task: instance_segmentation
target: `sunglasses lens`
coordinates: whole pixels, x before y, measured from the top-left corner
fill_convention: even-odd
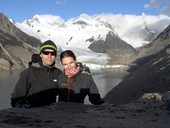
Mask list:
[[[47,51],[43,51],[41,52],[45,55],[49,55],[49,53],[53,56],[57,55],[56,54],[56,52]]]
[[[51,52],[51,55],[55,56],[56,54],[56,52]]]

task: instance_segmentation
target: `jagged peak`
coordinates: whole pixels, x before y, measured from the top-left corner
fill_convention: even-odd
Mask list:
[[[165,30],[160,33],[155,39],[155,40],[162,37],[166,37],[164,36],[167,35],[169,32],[170,34],[170,23],[165,29]]]
[[[100,27],[104,27],[110,30],[114,31],[114,26],[106,20],[102,18],[97,17],[97,18],[90,16],[86,14],[83,14],[78,17],[80,18],[74,19],[71,20],[72,24],[80,25],[83,26],[81,25],[85,26],[89,26]]]
[[[116,37],[120,39],[121,39],[117,32],[113,30],[114,31],[111,30],[109,31],[108,31],[107,35],[113,35],[111,36]]]
[[[102,18],[97,17],[95,20],[99,22],[97,23],[100,23],[100,25],[104,25],[106,28],[110,28],[109,29],[114,31],[114,26],[106,20]]]
[[[87,15],[88,14],[84,14],[80,15],[77,19],[72,19],[71,22],[72,20],[72,24],[88,26],[88,25],[91,26],[92,26],[94,21],[93,21],[92,17]]]
[[[74,22],[73,23],[73,24],[84,25],[88,25],[88,23],[82,20],[78,20]]]
[[[9,19],[9,18],[2,13],[0,13],[0,27],[1,29],[10,30],[10,29],[13,25],[13,24]]]
[[[0,12],[0,17],[4,17],[6,16],[2,13],[4,12]]]
[[[6,22],[10,22],[7,16],[5,16],[1,11],[0,16],[0,22],[1,24],[5,22],[4,21]]]

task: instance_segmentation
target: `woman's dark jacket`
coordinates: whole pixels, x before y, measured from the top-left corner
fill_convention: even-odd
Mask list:
[[[11,106],[14,107],[32,107],[46,105],[56,102],[56,96],[58,92],[58,87],[57,80],[58,82],[58,77],[61,72],[58,68],[54,67],[50,68],[46,67],[41,64],[37,66],[39,67],[33,66],[31,66],[22,72],[21,71],[20,77],[16,85],[12,94],[11,95]]]
[[[68,78],[67,77],[64,73],[60,74],[58,80],[59,90],[59,101],[74,102],[80,103],[84,103],[84,100],[87,95],[88,95],[89,99],[90,102],[95,105],[99,105],[103,103],[103,100],[101,98],[96,85],[92,77],[88,67],[82,66],[81,64],[80,68],[81,66],[80,72],[76,74],[72,79],[71,77],[72,83],[70,91],[68,88],[67,82]]]

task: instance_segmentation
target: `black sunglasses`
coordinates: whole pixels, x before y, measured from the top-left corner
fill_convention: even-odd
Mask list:
[[[49,52],[52,56],[56,56],[56,52],[50,51],[43,51],[41,52],[45,55],[49,55]]]

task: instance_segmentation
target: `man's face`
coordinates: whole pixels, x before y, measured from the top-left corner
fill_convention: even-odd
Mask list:
[[[52,65],[54,63],[56,56],[56,52],[54,50],[48,49],[46,49],[42,51],[40,55],[40,56],[42,59],[42,61],[43,65],[48,66],[48,67]]]

